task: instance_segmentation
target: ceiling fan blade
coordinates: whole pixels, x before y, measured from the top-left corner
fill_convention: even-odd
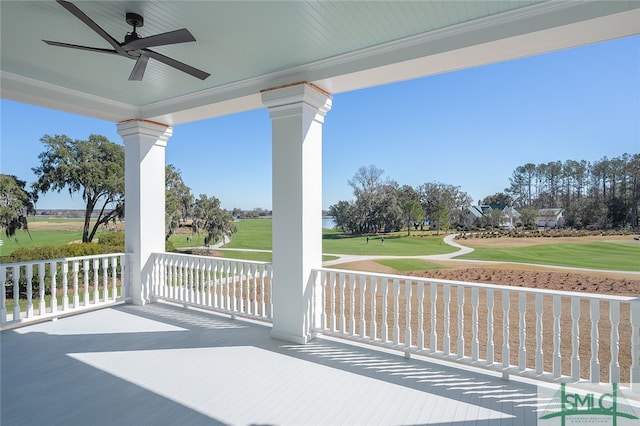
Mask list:
[[[142,81],[146,67],[149,57],[145,55],[140,55],[136,62],[132,71],[129,77],[129,81]]]
[[[41,40],[49,45],[61,47],[72,48],[82,50],[90,51],[100,53],[106,53],[118,55],[120,54],[117,51],[110,49],[97,48],[93,47],[77,45],[46,40]]]
[[[147,55],[150,57],[191,75],[202,80],[204,80],[211,75],[210,74],[181,62],[158,53],[147,49],[142,49],[143,55]]]
[[[121,54],[126,55],[125,50],[121,47],[119,43],[97,24],[76,6],[72,3],[62,0],[56,0],[58,3],[79,19],[93,30],[104,39],[115,49],[117,53]]]
[[[173,31],[167,32],[160,34],[138,39],[122,45],[125,51],[140,49],[157,46],[168,45],[196,41],[192,34],[186,29],[181,29]]]

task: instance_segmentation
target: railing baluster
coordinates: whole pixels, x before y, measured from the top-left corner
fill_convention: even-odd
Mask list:
[[[16,321],[21,319],[21,312],[19,303],[20,299],[19,287],[19,283],[21,271],[21,266],[15,266],[12,271],[13,285],[13,300],[14,304],[13,309],[13,320]]]
[[[194,298],[193,302],[197,305],[204,305],[205,298],[203,297],[204,289],[204,282],[202,276],[203,261],[200,257],[193,262],[194,270],[193,269],[194,288]]]
[[[49,268],[51,277],[51,313],[54,314],[57,312],[57,265],[55,261],[51,261],[49,264]]]
[[[206,269],[205,273],[204,278],[206,282],[206,305],[210,307],[214,305],[214,296],[216,296],[212,294],[213,287],[212,289],[213,280],[212,269],[213,261],[207,259],[206,265]]]
[[[6,294],[6,282],[7,272],[6,267],[0,265],[0,323],[4,324],[7,320]]]
[[[443,351],[444,355],[450,355],[450,299],[451,299],[450,295],[451,289],[449,284],[443,284],[443,303],[444,307],[443,318],[444,327],[443,336]]]
[[[377,285],[378,281],[377,277],[371,277],[370,280],[371,285],[370,294],[371,314],[370,329],[370,337],[373,341],[377,339],[377,319],[376,317],[377,313],[376,304],[377,300],[376,296],[377,292]]]
[[[619,335],[618,328],[620,320],[620,303],[617,301],[610,301],[610,310],[611,332],[611,351],[610,374],[610,383],[619,383],[620,381],[619,349]]]
[[[494,338],[494,320],[493,316],[494,304],[494,293],[493,289],[487,289],[487,352],[486,358],[489,365],[493,364],[495,361]]]
[[[544,299],[543,294],[536,294],[536,336],[536,349],[535,370],[537,374],[542,374],[544,370],[544,363],[543,340],[543,313]]]
[[[561,309],[561,296],[557,295],[553,295],[553,325],[554,334],[553,341],[553,365],[552,370],[553,378],[559,378],[561,375],[561,356],[560,347],[561,327],[560,323]]]
[[[111,300],[115,301],[118,297],[117,282],[117,276],[118,258],[114,256],[111,259]],[[164,273],[164,268],[162,268],[161,282],[164,285],[165,280]],[[164,288],[163,286],[163,292]]]
[[[409,349],[412,345],[412,330],[411,326],[412,314],[411,310],[412,288],[412,281],[408,279],[405,279],[405,297],[406,301],[405,312],[405,347]]]
[[[430,352],[433,353],[437,351],[437,311],[436,305],[437,299],[437,289],[438,285],[434,282],[429,283],[430,291],[430,315],[431,319],[430,342]]]
[[[68,288],[68,274],[69,266],[67,261],[62,261],[61,267],[62,269],[62,282],[63,294],[62,299],[63,311],[67,311],[69,309]]]
[[[273,316],[273,269],[271,264],[269,264],[267,268],[268,272],[269,292],[269,308],[268,317],[271,319]]]
[[[526,325],[526,293],[522,292],[519,292],[519,340],[518,363],[518,367],[519,371],[524,371],[526,368]]]
[[[245,265],[244,263],[240,263],[237,268],[238,282],[238,289],[239,293],[238,298],[238,312],[244,312],[244,280],[243,278],[245,273],[244,269]]]
[[[196,303],[197,286],[195,272],[196,268],[196,264],[194,259],[189,259],[191,260],[187,263],[188,267],[188,273],[187,277],[188,283],[188,296],[187,301],[190,303]]]
[[[572,332],[572,344],[571,367],[571,379],[576,381],[580,379],[580,367],[579,344],[580,341],[579,336],[580,305],[580,299],[576,297],[572,297],[571,300]]]
[[[506,290],[501,291],[502,299],[503,321],[503,334],[502,357],[502,368],[508,368],[510,364],[510,335],[509,322],[510,300],[510,291]]]
[[[597,300],[591,300],[590,305],[591,335],[591,349],[590,372],[590,381],[593,383],[600,383],[600,373],[599,350],[599,331],[600,309],[600,302]]]
[[[73,285],[73,307],[76,308],[80,307],[80,291],[78,288],[78,283],[80,271],[80,262],[75,259],[72,263],[73,267],[72,266],[73,280],[72,278]],[[85,275],[88,279],[89,272],[89,268],[86,268]],[[87,283],[87,291],[89,290],[89,286]]]
[[[238,312],[237,311],[238,304],[237,299],[236,278],[238,271],[238,263],[234,261],[232,264],[232,267],[230,276],[231,304],[231,309],[232,313]]]
[[[213,286],[213,298],[214,302],[213,303],[214,307],[218,308],[222,308],[222,289],[220,284],[221,280],[222,272],[218,261],[216,260],[213,264],[212,276]]]
[[[464,334],[464,286],[457,286],[456,289],[457,296],[458,316],[458,329],[457,350],[457,354],[458,358],[464,358],[464,347],[465,343]]]
[[[255,265],[252,269],[253,273],[253,284],[252,289],[253,305],[253,315],[259,315],[258,304],[258,285],[260,274],[259,269],[259,265]],[[325,316],[325,320],[322,324],[326,324],[326,311],[322,311]]]
[[[479,295],[479,290],[477,287],[473,287],[472,290],[472,343],[471,347],[472,353],[472,361],[477,361],[479,358],[479,321],[478,317]]]
[[[366,299],[365,295],[366,289],[366,278],[363,274],[360,278],[360,284],[359,288],[360,294],[360,337],[364,338],[366,335]]]
[[[94,276],[93,283],[94,287],[93,296],[93,303],[95,304],[99,302],[99,261],[98,259],[94,259],[93,264],[93,278]]]
[[[394,302],[393,307],[393,344],[398,346],[399,342],[399,334],[400,330],[399,323],[399,298],[400,286],[398,278],[393,278],[393,298]]]
[[[33,299],[33,266],[34,265],[30,264],[25,266],[26,283],[27,301],[26,314],[26,318],[31,318],[34,316]]]
[[[357,283],[355,276],[351,274],[349,274],[347,279],[349,284],[349,333],[351,336],[355,336],[355,323],[356,325],[355,318],[355,291]]]
[[[176,298],[181,301],[184,300],[185,295],[183,267],[184,259],[177,259],[175,267],[175,278],[176,282],[175,284]]]
[[[417,344],[417,350],[424,350],[424,341],[425,337],[424,332],[424,282],[421,281],[417,283],[418,287],[418,319]]]
[[[630,376],[631,388],[633,392],[640,392],[640,301],[635,301],[631,302],[631,337],[631,361]]]
[[[39,315],[43,316],[46,312],[45,289],[45,262],[39,262],[38,265],[39,289]]]
[[[346,287],[348,284],[348,279],[346,274],[340,273],[340,281],[339,285],[340,289],[340,327],[339,331],[344,334],[346,334],[346,306],[345,295]]]
[[[83,261],[83,301],[84,306],[88,306],[90,301],[89,286],[89,273],[90,269],[89,266],[89,260],[87,259]],[[78,262],[74,262],[73,266],[74,274],[77,278],[78,274],[75,272],[75,268],[79,266]]]
[[[389,278],[382,278],[382,318],[381,339],[383,343],[388,342],[388,287]]]
[[[267,283],[266,280],[266,271],[267,269],[265,265],[261,265],[260,268],[260,283],[261,281],[260,290],[260,310],[261,316],[266,318],[268,316],[265,312],[265,287]]]
[[[7,272],[6,267],[0,265],[0,292],[1,290],[0,297],[0,323],[4,324],[7,320],[6,294],[6,290]]]
[[[109,300],[108,283],[108,275],[109,263],[109,259],[105,257],[105,258],[102,259],[102,265],[103,271],[102,269],[103,283],[103,302],[107,302]]]
[[[325,331],[328,327],[328,318],[327,311],[328,307],[327,303],[328,291],[328,287],[329,273],[324,271],[317,271],[320,275],[320,287],[321,324],[320,329]]]
[[[330,303],[330,330],[335,333],[336,330],[336,300],[335,294],[336,282],[336,273],[331,271],[329,275],[330,285],[330,297],[329,295]]]

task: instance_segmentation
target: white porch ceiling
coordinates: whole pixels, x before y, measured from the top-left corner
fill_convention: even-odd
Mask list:
[[[149,62],[143,82],[127,80],[135,62],[122,57],[45,45],[43,39],[106,48],[111,46],[55,1],[4,1],[0,2],[1,33],[0,58],[1,96],[5,98],[115,121],[137,118],[177,124],[261,107],[260,90],[301,81],[312,82],[332,94],[596,42],[640,33],[640,1],[484,1],[480,0],[426,1],[75,1],[76,5],[114,38],[121,40],[131,28],[123,19],[126,11],[144,15],[145,25],[137,31],[142,37],[186,27],[195,37],[197,42],[154,48],[158,52],[211,73],[209,78],[202,81],[153,60]]]

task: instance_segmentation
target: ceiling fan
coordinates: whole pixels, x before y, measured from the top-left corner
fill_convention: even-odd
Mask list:
[[[62,6],[84,23],[109,43],[114,49],[107,49],[43,40],[48,45],[78,49],[101,53],[114,54],[135,60],[136,62],[128,80],[142,80],[149,58],[155,59],[163,63],[205,81],[210,74],[186,64],[151,50],[148,47],[168,45],[196,41],[193,36],[186,28],[146,37],[141,37],[137,34],[136,29],[142,27],[144,23],[143,17],[135,13],[126,12],[126,22],[133,27],[133,30],[125,35],[124,42],[120,43],[105,31],[76,6],[70,2],[62,0],[55,0]]]

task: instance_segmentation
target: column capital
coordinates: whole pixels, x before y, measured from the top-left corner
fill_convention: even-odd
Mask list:
[[[117,128],[118,133],[123,139],[132,136],[137,135],[155,138],[157,142],[165,144],[172,135],[173,131],[172,127],[166,124],[145,120],[132,119],[118,123]]]
[[[331,95],[316,86],[306,82],[268,89],[261,92],[262,100],[263,104],[269,109],[273,118],[278,118],[284,110],[301,107],[306,105],[316,110],[321,116],[325,116],[332,106],[332,100]]]

